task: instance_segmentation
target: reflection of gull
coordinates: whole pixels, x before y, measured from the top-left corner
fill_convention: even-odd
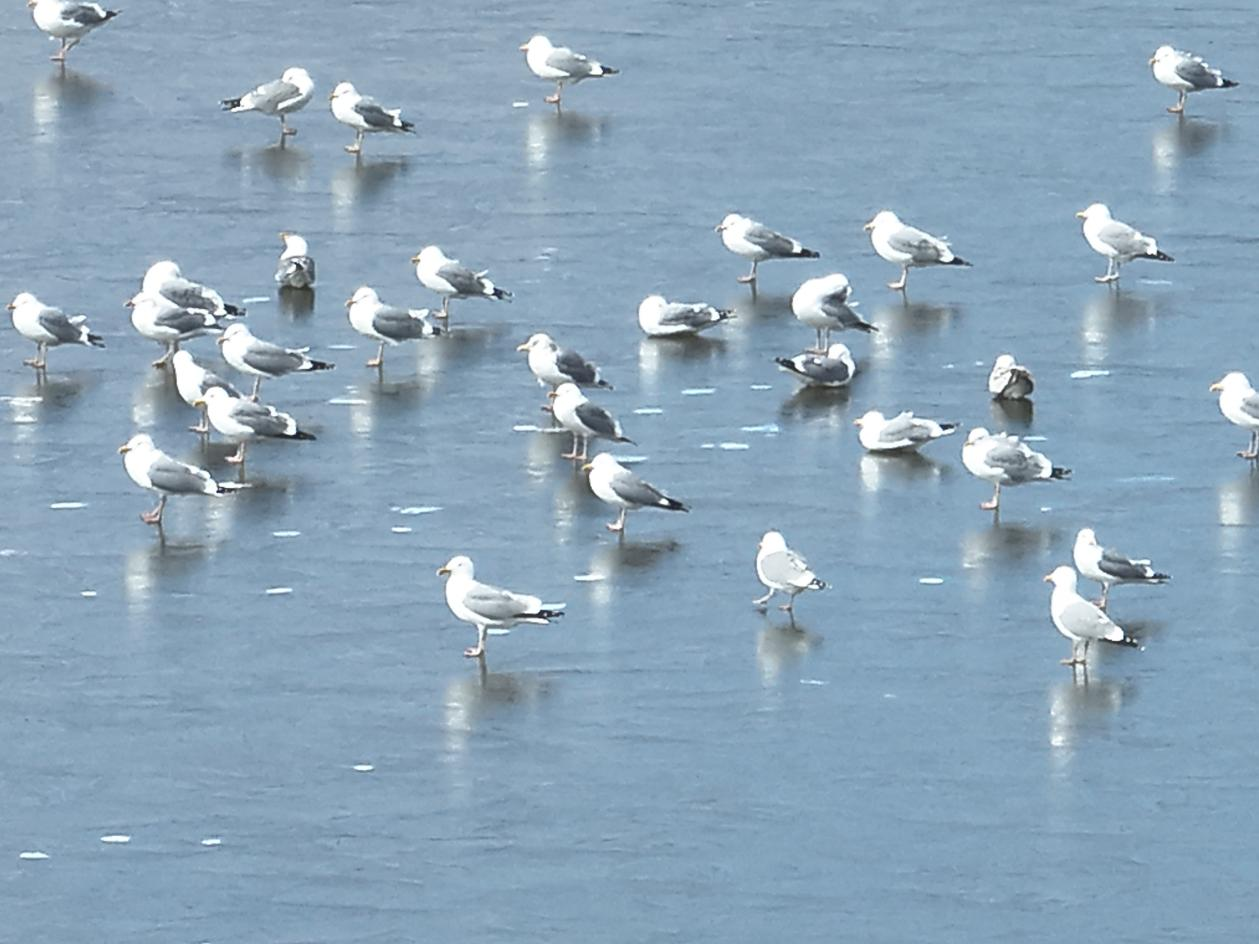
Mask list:
[[[1259,521],[1259,472],[1253,466],[1251,470],[1220,486],[1217,492],[1217,511],[1219,524],[1226,529],[1220,534],[1232,544],[1239,540],[1240,536],[1227,529],[1248,527]]]
[[[1085,303],[1081,325],[1086,354],[1090,363],[1102,363],[1106,358],[1106,350],[1111,334],[1136,328],[1147,329],[1152,328],[1162,303],[1124,290],[1104,293],[1095,293]]]
[[[807,421],[825,419],[828,426],[838,429],[846,425],[846,415],[851,396],[850,387],[823,387],[806,385],[801,387],[782,403],[778,413],[784,418],[797,418]]]
[[[964,534],[961,540],[962,563],[964,568],[1005,572],[1011,563],[1047,554],[1057,536],[1054,530],[1047,528],[1034,528],[1021,525],[995,524],[990,527]]]
[[[300,148],[273,145],[253,150],[233,149],[225,152],[225,162],[235,161],[238,165],[243,178],[256,170],[271,179],[293,181],[297,190],[304,190],[307,184],[311,159],[308,153]],[[336,180],[341,176],[337,173],[333,175],[333,191],[335,195]]]
[[[130,606],[147,608],[152,599],[162,595],[164,589],[162,585],[203,570],[204,560],[211,548],[206,544],[186,544],[162,541],[141,547],[128,554],[125,562],[123,587],[125,596]]]
[[[526,130],[526,159],[530,166],[545,170],[560,151],[580,148],[585,149],[601,141],[608,126],[608,120],[603,117],[588,117],[580,114],[565,112],[555,114],[536,112],[530,115]]]
[[[1082,733],[1088,730],[1100,729],[1108,719],[1122,708],[1125,699],[1131,697],[1134,691],[1132,683],[1108,679],[1090,679],[1086,672],[1076,672],[1072,680],[1055,683],[1049,690],[1050,743],[1053,748],[1071,748]]]
[[[449,683],[444,694],[444,724],[449,738],[448,747],[462,751],[466,746],[466,738],[481,718],[500,709],[512,709],[518,706],[527,707],[549,695],[551,690],[550,678],[534,674],[489,672],[484,660],[478,660],[475,674]]]
[[[1027,428],[1033,419],[1034,411],[1034,403],[1031,399],[1015,400],[992,399],[990,403],[990,410],[996,426],[1004,428]]]
[[[1167,176],[1176,171],[1182,160],[1204,153],[1219,137],[1223,126],[1217,123],[1187,118],[1182,118],[1176,121],[1158,126],[1152,138],[1153,159],[1157,169]],[[1169,179],[1162,189],[1166,191],[1172,187]]]
[[[807,654],[821,643],[822,639],[794,621],[789,621],[783,624],[767,626],[757,637],[756,657],[763,684],[771,684],[777,680],[784,670],[795,665]]]
[[[915,334],[920,335],[932,332],[940,332],[951,326],[954,316],[959,315],[959,309],[950,305],[936,305],[906,301],[903,305],[889,305],[881,308],[874,314],[873,320],[894,337]]]
[[[915,451],[907,454],[863,454],[858,468],[863,488],[867,491],[876,492],[893,484],[906,484],[940,478],[949,468]]]
[[[87,110],[105,93],[109,91],[108,87],[86,76],[67,70],[56,70],[33,87],[32,109],[35,122],[41,131],[50,136],[55,132],[57,119],[63,113],[68,115]]]
[[[349,211],[361,204],[365,209],[377,200],[393,178],[403,175],[408,171],[409,162],[406,157],[384,160],[363,161],[344,165],[333,173],[330,186],[334,213],[341,219],[348,218]]]

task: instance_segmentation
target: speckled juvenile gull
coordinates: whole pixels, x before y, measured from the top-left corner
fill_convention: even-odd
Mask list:
[[[279,258],[274,278],[276,283],[282,288],[301,289],[310,289],[316,285],[316,267],[314,259],[310,256],[307,242],[304,237],[292,232],[280,232],[279,237],[285,246]]]
[[[354,129],[356,133],[355,143],[344,148],[349,153],[361,155],[364,135],[368,133],[390,132],[399,133],[403,132],[414,133],[414,124],[401,118],[401,109],[386,109],[370,97],[361,95],[350,82],[340,82],[329,96],[331,110],[336,120]]]
[[[41,371],[46,368],[47,349],[69,343],[100,348],[105,346],[101,337],[91,332],[84,315],[67,315],[60,309],[46,305],[30,292],[20,292],[6,307],[10,311],[14,328],[26,339],[36,344],[38,352],[34,358],[24,360],[24,364]]]
[[[591,402],[574,383],[566,382],[557,387],[552,409],[554,416],[573,436],[573,446],[570,453],[564,454],[561,458],[586,459],[590,439],[598,438],[633,444],[633,440],[624,436],[621,426],[614,416],[605,409]]]
[[[1158,248],[1156,240],[1143,234],[1131,226],[1113,218],[1108,207],[1101,203],[1093,203],[1085,209],[1077,212],[1076,217],[1083,220],[1082,229],[1084,237],[1092,249],[1107,259],[1108,267],[1105,274],[1094,279],[1098,283],[1118,282],[1121,264],[1140,258],[1166,262],[1175,261],[1172,257]]]
[[[1220,412],[1232,423],[1250,432],[1250,443],[1248,449],[1236,453],[1240,457],[1252,461],[1259,460],[1259,394],[1251,384],[1244,372],[1232,371],[1210,386],[1210,390],[1220,394],[1218,402]]]
[[[118,15],[121,11],[109,10],[96,3],[77,0],[27,0],[27,5],[31,10],[36,27],[61,43],[59,51],[50,58],[55,62],[64,62],[69,51],[92,31]]]
[[[290,67],[285,70],[279,79],[264,83],[239,97],[222,100],[222,109],[235,113],[255,111],[261,114],[279,118],[281,129],[281,141],[285,136],[297,134],[297,129],[288,126],[286,120],[287,116],[303,108],[312,98],[314,83],[307,71],[299,67]]]
[[[901,267],[902,273],[899,281],[887,284],[892,290],[904,290],[907,283],[908,273],[911,268],[945,265],[969,267],[971,263],[955,255],[946,240],[903,223],[893,211],[884,209],[877,214],[863,226],[869,232],[872,246],[880,257]]]
[[[1031,449],[1017,437],[1003,433],[991,434],[981,426],[970,431],[962,450],[963,464],[972,475],[994,484],[994,494],[991,500],[980,505],[983,510],[999,510],[1001,488],[1039,481],[1061,480],[1070,476],[1072,470],[1055,466],[1046,456]]]
[[[887,419],[878,410],[871,410],[853,422],[859,429],[858,437],[862,446],[869,452],[915,452],[924,444],[954,433],[958,427],[956,423],[941,423],[931,419],[916,417],[912,412],[906,411]]]
[[[226,458],[227,463],[244,464],[247,443],[259,439],[281,439],[301,441],[312,441],[317,437],[300,429],[292,416],[267,405],[242,397],[234,397],[223,387],[211,387],[193,406],[205,406],[209,424],[228,441],[239,445],[236,453]]]
[[[825,353],[820,354],[809,351],[803,352],[791,358],[775,357],[775,362],[783,369],[808,385],[835,388],[847,386],[855,375],[856,365],[847,346],[842,343],[837,342],[830,345]]]
[[[250,397],[257,398],[262,378],[277,378],[291,373],[330,370],[335,364],[309,358],[306,348],[290,349],[255,337],[245,324],[236,323],[229,326],[217,342],[227,363],[235,369],[256,377]]]
[[[593,387],[611,390],[613,386],[602,378],[599,368],[573,350],[561,347],[547,333],[536,333],[515,349],[520,352],[527,352],[528,367],[540,384],[555,389],[567,381],[582,387]]]
[[[385,345],[395,346],[406,341],[435,337],[442,333],[439,327],[430,323],[428,319],[433,313],[428,309],[408,309],[385,304],[374,289],[368,286],[360,286],[345,303],[351,326],[358,332],[379,342],[377,356],[366,363],[368,367],[382,367]]]
[[[184,277],[178,264],[170,260],[163,260],[152,264],[146,272],[142,284],[142,292],[161,295],[175,305],[191,309],[203,309],[218,317],[245,315],[245,310],[235,305],[226,303],[221,295],[213,289]]]
[[[805,247],[797,240],[770,229],[760,222],[736,213],[729,213],[714,229],[720,234],[724,246],[731,252],[751,261],[751,269],[747,275],[739,277],[737,281],[744,283],[755,283],[757,279],[757,267],[759,262],[771,259],[804,258],[819,258],[819,253]]]
[[[568,48],[554,46],[546,36],[538,34],[518,48],[526,54],[526,63],[531,72],[540,78],[556,82],[556,92],[544,100],[549,104],[560,106],[563,86],[568,83],[574,85],[588,78],[598,78],[618,74],[619,70],[591,59]]]
[[[669,337],[692,336],[735,317],[729,309],[723,309],[704,303],[684,303],[667,301],[662,295],[649,295],[640,303],[637,314],[640,327],[649,337]]]
[[[495,300],[510,301],[513,294],[497,286],[486,277],[488,270],[474,271],[457,260],[449,257],[437,246],[431,245],[425,247],[410,259],[416,267],[416,275],[421,284],[442,296],[442,307],[439,317],[448,317],[450,300],[455,299],[481,297]]]
[[[544,625],[563,615],[563,604],[547,606],[539,597],[514,592],[477,581],[473,563],[467,556],[457,555],[436,571],[438,576],[447,576],[445,596],[448,607],[456,619],[473,624],[478,630],[477,645],[464,650],[465,657],[478,658],[485,655],[487,631],[491,628],[506,629],[521,623]]]
[[[197,494],[217,496],[233,490],[234,486],[217,483],[205,470],[174,459],[156,447],[148,434],[136,434],[117,450],[124,458],[124,467],[128,475],[139,487],[156,492],[160,496],[158,505],[152,510],[139,516],[146,523],[160,527],[165,505],[169,496]]]
[[[1139,642],[1111,620],[1104,612],[1077,592],[1077,574],[1071,567],[1062,565],[1044,577],[1044,581],[1054,584],[1050,604],[1051,618],[1059,633],[1071,641],[1071,657],[1061,661],[1065,665],[1086,665],[1091,642],[1100,641],[1131,647],[1139,647]]]
[[[164,345],[166,353],[152,364],[156,369],[165,366],[178,349],[181,342],[209,333],[221,333],[225,328],[220,318],[204,308],[188,308],[177,305],[162,295],[143,291],[130,298],[126,304],[131,310],[130,320],[136,331],[143,336]]]
[[[1004,352],[996,358],[988,379],[988,391],[994,399],[1019,400],[1027,398],[1034,391],[1034,378],[1026,367],[1017,363],[1013,355]]]
[[[1187,94],[1212,89],[1237,87],[1238,83],[1223,76],[1220,70],[1210,66],[1199,57],[1168,45],[1159,47],[1149,61],[1155,79],[1164,86],[1177,91],[1178,100],[1176,105],[1167,108],[1167,112],[1180,115],[1185,109]]]
[[[866,333],[877,332],[878,328],[862,319],[850,306],[851,286],[846,276],[842,272],[806,280],[792,296],[791,307],[794,315],[802,323],[815,329],[817,333],[816,351],[820,353],[828,348],[830,331],[854,329]]]
[[[1084,528],[1078,532],[1073,548],[1073,560],[1076,567],[1083,576],[1102,585],[1102,595],[1097,604],[1102,610],[1106,609],[1109,592],[1112,586],[1124,584],[1161,584],[1171,579],[1170,575],[1155,571],[1149,559],[1132,559],[1112,548],[1104,548],[1097,540],[1094,529]]]
[[[669,497],[620,463],[611,454],[601,453],[582,468],[589,471],[589,481],[592,492],[604,502],[620,509],[619,519],[606,525],[607,529],[614,533],[624,533],[627,513],[642,508],[657,508],[673,511],[687,512],[688,508],[681,502]]]
[[[756,570],[759,581],[769,590],[765,595],[753,601],[754,606],[764,609],[777,591],[788,594],[788,603],[779,608],[789,612],[793,611],[795,596],[804,591],[825,589],[827,585],[813,573],[805,559],[795,551],[788,547],[782,534],[777,531],[769,531],[764,534],[758,545],[756,560]]]

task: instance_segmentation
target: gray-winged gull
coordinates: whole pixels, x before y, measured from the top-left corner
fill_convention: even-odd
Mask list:
[[[151,365],[156,368],[164,367],[178,349],[181,342],[209,333],[220,333],[225,329],[222,320],[210,311],[202,308],[189,308],[178,305],[159,294],[141,291],[127,301],[126,306],[131,309],[130,320],[136,331],[143,336],[164,345],[166,353]]]
[[[245,310],[238,306],[225,302],[222,296],[213,289],[184,277],[178,264],[170,260],[162,260],[151,265],[143,278],[142,292],[161,295],[177,306],[194,309],[204,309],[219,317],[245,315]]]
[[[21,292],[6,307],[12,314],[12,325],[23,337],[37,345],[37,356],[23,362],[39,371],[46,369],[46,357],[48,348],[68,344],[75,344],[100,348],[105,346],[101,337],[91,332],[84,315],[66,315],[61,309],[45,305],[33,293]]]
[[[540,385],[557,389],[562,383],[570,382],[582,387],[613,389],[612,384],[603,379],[599,368],[575,351],[559,346],[548,334],[539,332],[530,336],[528,340],[515,348],[519,352],[527,352],[527,364]]]
[[[189,427],[191,431],[204,435],[208,433],[209,429],[204,402],[204,395],[212,388],[217,387],[223,389],[232,397],[240,398],[241,394],[229,381],[198,363],[188,351],[175,351],[171,359],[177,391],[180,397],[187,405],[199,409],[201,413],[201,421],[197,426]]]
[[[556,389],[552,409],[553,414],[560,424],[572,433],[573,445],[570,453],[563,454],[561,458],[586,459],[590,440],[598,438],[633,444],[633,440],[625,437],[620,424],[612,414],[605,409],[593,403],[572,382],[565,382]]]
[[[1107,258],[1108,266],[1106,274],[1093,278],[1098,283],[1112,283],[1118,281],[1121,264],[1140,258],[1164,262],[1173,262],[1174,258],[1159,249],[1154,238],[1146,236],[1128,224],[1114,220],[1108,207],[1101,203],[1093,203],[1085,209],[1077,212],[1076,217],[1083,220],[1082,229],[1084,237],[1092,249]]]
[[[888,419],[878,410],[871,410],[853,422],[859,429],[858,437],[862,446],[869,452],[915,452],[924,444],[954,433],[958,426],[954,423],[942,423],[926,418],[916,417],[912,412],[904,411]]]
[[[123,457],[125,471],[135,484],[159,494],[159,503],[154,509],[140,515],[142,522],[160,527],[164,510],[168,497],[181,495],[200,494],[211,496],[222,495],[239,487],[217,483],[207,471],[174,459],[156,447],[148,434],[136,434],[117,450]]]
[[[345,146],[346,152],[357,155],[362,153],[364,134],[371,133],[389,132],[400,133],[405,132],[414,133],[415,124],[401,118],[401,109],[386,109],[370,97],[361,95],[350,82],[340,82],[329,96],[331,110],[335,119],[355,130],[356,136],[354,144]]]
[[[671,302],[656,293],[643,299],[638,308],[637,317],[641,329],[650,337],[683,337],[696,335],[734,317],[732,310],[719,308],[705,303],[691,303]]]
[[[689,510],[685,504],[668,496],[617,461],[611,454],[601,453],[583,467],[589,474],[589,481],[592,492],[604,502],[618,508],[620,512],[618,519],[606,525],[607,529],[614,533],[624,533],[627,513],[640,508],[658,508],[666,510],[685,512]]]
[[[394,346],[407,341],[440,336],[441,329],[427,320],[433,313],[428,309],[410,309],[384,304],[375,289],[361,285],[345,303],[351,326],[360,334],[378,341],[379,347],[376,357],[365,363],[369,367],[381,368],[386,345]]]
[[[792,296],[791,303],[792,312],[800,322],[815,329],[817,336],[816,351],[823,352],[828,348],[830,331],[854,329],[866,333],[877,332],[878,328],[862,319],[850,306],[851,286],[846,276],[842,272],[806,280]]]
[[[449,313],[448,305],[451,300],[478,297],[507,301],[512,300],[512,293],[497,286],[486,277],[488,270],[474,271],[457,260],[449,257],[436,245],[428,245],[410,259],[416,267],[416,275],[421,284],[442,296],[442,308],[438,317],[447,318]]]
[[[1139,642],[1130,636],[1095,605],[1082,597],[1077,591],[1077,575],[1073,568],[1063,564],[1042,579],[1053,584],[1050,605],[1051,618],[1058,631],[1071,641],[1071,657],[1060,661],[1065,665],[1086,665],[1090,644],[1097,640],[1130,647],[1139,647]]]
[[[955,255],[946,240],[903,223],[894,212],[886,209],[878,213],[863,226],[869,232],[872,246],[880,257],[901,267],[902,273],[899,281],[887,284],[892,290],[905,290],[910,268],[937,266],[941,265],[970,267],[971,263]]]
[[[1178,100],[1176,105],[1167,108],[1167,112],[1180,115],[1185,109],[1187,94],[1211,89],[1236,87],[1238,83],[1223,76],[1220,70],[1210,66],[1199,57],[1187,52],[1176,49],[1169,45],[1160,46],[1149,60],[1155,80],[1165,86],[1178,92]]]
[[[312,98],[314,83],[306,69],[298,67],[290,67],[285,70],[279,79],[266,82],[239,97],[222,100],[221,104],[223,109],[233,113],[239,113],[255,111],[267,116],[278,117],[281,125],[281,141],[285,136],[297,134],[297,129],[289,127],[286,122],[286,116],[303,108]]]
[[[118,15],[121,11],[109,10],[94,2],[80,2],[76,0],[27,0],[27,5],[31,10],[37,28],[61,42],[59,52],[50,57],[53,62],[64,62],[69,51],[92,31]]]
[[[278,261],[274,279],[281,288],[302,289],[312,289],[316,283],[316,267],[314,259],[310,256],[307,242],[304,237],[292,232],[282,232],[278,234],[284,246]]]
[[[991,434],[980,426],[970,431],[962,450],[963,464],[972,475],[994,484],[994,494],[991,500],[980,505],[981,509],[998,511],[1002,486],[1014,486],[1030,482],[1067,479],[1071,473],[1070,469],[1054,466],[1048,457],[1031,449],[1017,437],[1001,433]]]
[[[262,379],[280,377],[291,373],[330,370],[335,364],[310,358],[306,348],[290,349],[260,339],[254,336],[246,325],[235,322],[217,340],[227,364],[238,370],[256,377],[250,397],[257,398]]]
[[[757,279],[757,267],[759,262],[771,259],[804,258],[818,258],[820,254],[803,246],[799,241],[770,229],[760,222],[736,213],[730,213],[714,228],[720,235],[724,246],[731,252],[751,261],[751,268],[748,274],[737,279],[740,283],[755,283]]]
[[[242,397],[233,397],[225,388],[211,387],[193,406],[204,406],[210,425],[227,440],[238,445],[237,452],[224,460],[234,464],[244,464],[247,443],[258,439],[281,439],[297,441],[313,441],[317,437],[300,429],[292,416],[267,405]]]
[[[556,47],[546,36],[538,34],[520,46],[520,50],[526,53],[526,63],[531,72],[540,78],[556,82],[556,92],[545,99],[546,103],[560,106],[563,86],[567,84],[575,84],[589,78],[597,78],[618,74],[619,70],[591,59],[566,47]]]
[[[1210,390],[1220,394],[1218,401],[1220,412],[1232,423],[1250,432],[1250,443],[1248,449],[1237,453],[1239,457],[1249,460],[1259,459],[1259,394],[1251,384],[1244,372],[1232,371],[1210,386]]]
[[[1112,548],[1104,548],[1098,541],[1092,528],[1084,528],[1078,532],[1073,548],[1073,558],[1075,566],[1084,577],[1102,585],[1102,595],[1097,604],[1102,610],[1106,609],[1109,592],[1112,586],[1124,584],[1161,584],[1171,579],[1170,575],[1155,571],[1149,559],[1132,559]]]
[[[753,601],[754,606],[764,609],[777,591],[788,594],[788,603],[779,608],[792,613],[795,596],[804,591],[825,589],[827,584],[815,575],[804,558],[786,545],[783,535],[775,530],[764,534],[758,545],[756,560],[756,570],[759,581],[769,590],[765,595]]]
[[[464,656],[472,658],[481,657],[485,654],[487,633],[490,628],[506,629],[521,623],[545,625],[554,619],[563,616],[563,603],[547,606],[539,597],[513,592],[475,580],[473,562],[467,556],[459,555],[452,558],[436,572],[438,576],[448,576],[445,587],[445,598],[450,611],[459,620],[470,623],[478,629],[477,646],[464,649]]]
[[[1017,363],[1013,355],[1005,353],[996,357],[988,379],[988,391],[994,399],[1013,400],[1023,400],[1034,391],[1034,378],[1026,367]]]
[[[803,352],[791,358],[780,357],[773,359],[780,367],[807,385],[833,388],[846,387],[851,381],[857,368],[848,347],[839,341],[830,345],[825,353]]]

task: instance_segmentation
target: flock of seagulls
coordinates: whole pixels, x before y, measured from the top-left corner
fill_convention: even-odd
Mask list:
[[[213,432],[238,448],[225,460],[242,468],[239,482],[217,482],[210,472],[173,458],[139,432],[119,448],[126,473],[137,486],[158,495],[157,506],[139,517],[160,529],[166,504],[172,496],[223,497],[248,486],[243,475],[247,444],[266,439],[313,441],[295,417],[259,400],[262,381],[334,368],[302,348],[290,348],[256,337],[242,320],[247,312],[208,286],[187,279],[175,262],[164,259],[145,271],[139,292],[126,302],[135,332],[164,348],[154,367],[172,370],[180,399],[201,416],[192,430],[204,438]],[[541,331],[519,345],[531,373],[548,392],[545,408],[573,440],[566,457],[583,464],[592,493],[618,513],[606,529],[623,536],[630,512],[648,509],[686,513],[691,509],[605,452],[589,457],[591,442],[632,443],[617,417],[582,391],[613,389],[596,365]],[[1049,610],[1055,628],[1071,642],[1070,666],[1085,665],[1093,642],[1139,645],[1106,611],[1114,585],[1165,583],[1169,575],[1099,544],[1091,528],[1077,535],[1072,566],[1060,566],[1044,578],[1053,585]],[[449,332],[451,301],[476,298],[510,303],[513,294],[431,244],[411,257],[419,284],[442,299],[439,310],[388,305],[371,286],[360,286],[345,303],[350,328],[380,345],[367,367],[382,369],[386,347],[437,338]],[[780,368],[807,385],[834,388],[849,385],[858,368],[846,344],[831,341],[832,332],[875,333],[879,328],[858,315],[849,278],[838,272],[805,280],[791,296],[791,312],[814,336],[814,346],[794,356],[775,358]],[[477,628],[477,644],[464,651],[471,658],[485,655],[487,636],[521,623],[545,624],[563,615],[564,606],[478,582],[471,559],[459,554],[441,568],[447,604],[456,618]],[[993,485],[993,496],[980,507],[999,513],[1003,488],[1068,479],[1070,472],[1013,435],[976,427],[967,433],[960,453],[968,473]],[[970,267],[946,239],[904,223],[891,209],[882,209],[864,225],[875,253],[901,270],[889,289],[904,292],[911,268]],[[37,348],[27,365],[45,371],[49,348],[67,345],[104,347],[82,315],[69,315],[23,291],[8,305],[14,328]],[[1123,265],[1137,259],[1173,262],[1153,238],[1114,218],[1106,204],[1094,203],[1079,213],[1084,239],[1108,264],[1098,282],[1115,285]],[[715,228],[725,249],[751,264],[738,281],[756,289],[760,262],[821,257],[818,251],[747,216],[730,212]],[[957,432],[957,424],[899,412],[868,411],[855,421],[861,446],[871,453],[907,454]],[[778,531],[768,531],[758,543],[754,570],[767,592],[753,602],[763,608],[780,592],[790,613],[799,594],[827,587]],[[220,103],[230,113],[255,112],[280,121],[280,143],[298,132],[288,121],[313,99],[316,84],[305,68],[291,67],[278,78]],[[676,302],[653,293],[638,305],[637,323],[648,338],[685,338],[715,329],[733,317],[732,311],[701,302]],[[618,74],[617,69],[536,35],[520,47],[530,72],[556,86],[545,102],[560,107],[564,86]],[[328,97],[331,115],[356,133],[346,151],[361,156],[366,135],[414,133],[399,107],[388,108],[341,80]],[[36,26],[60,43],[55,62],[119,13],[77,0],[28,0]],[[1155,80],[1179,94],[1172,113],[1183,114],[1188,93],[1237,85],[1197,57],[1164,45],[1149,61]],[[1224,416],[1251,436],[1242,458],[1259,461],[1259,396],[1244,374],[1233,371],[1211,386]],[[284,231],[274,279],[281,290],[313,291],[317,267],[303,236]],[[1007,352],[995,358],[987,390],[996,399],[1023,400],[1035,391],[1032,373]],[[181,344],[213,334],[224,363],[253,383],[250,392],[196,360]],[[1101,585],[1101,597],[1095,604],[1079,594],[1078,574]]]

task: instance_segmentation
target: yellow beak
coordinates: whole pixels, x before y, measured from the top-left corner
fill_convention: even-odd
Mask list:
[[[1084,209],[1080,211],[1078,211],[1073,215],[1077,218],[1083,219],[1087,217],[1087,213]]]
[[[418,264],[421,255],[417,254],[412,256],[410,260],[411,264]]]
[[[206,402],[204,398],[198,398],[191,404],[195,408],[201,408],[205,406]]]
[[[125,443],[119,447],[118,446],[117,452],[120,454],[124,454],[130,451],[131,448],[129,444]]]
[[[215,343],[220,346],[224,343],[226,339],[221,336],[216,339]]]
[[[874,227],[874,220],[872,219],[863,225],[863,231],[871,231]]]
[[[1043,578],[1043,582],[1052,582],[1052,573],[1046,574]]]
[[[450,571],[448,567],[444,566],[435,571],[437,576],[449,575]]]
[[[520,51],[528,52],[529,47],[527,43],[523,44],[518,47]]]
[[[1209,390],[1215,392],[1222,391],[1222,381],[1218,381],[1210,385]]]
[[[863,424],[863,419],[859,418],[853,421],[853,425],[860,428]]]
[[[15,310],[15,304],[11,302],[6,305],[6,309],[11,311]]]
[[[593,463],[588,462],[581,466],[581,471],[590,471],[593,467]]]
[[[290,234],[287,232],[280,232],[278,235],[281,240],[285,240]]]
[[[529,348],[529,342],[524,342],[517,346],[515,350],[519,352],[527,351]]]
[[[351,298],[349,299],[348,299],[344,302],[344,306],[347,308],[351,307],[353,303],[353,299]]]
[[[135,308],[135,303],[133,299],[128,299],[123,302],[125,307],[130,308]]]
[[[1156,57],[1151,57],[1148,61],[1148,65],[1152,65],[1156,62]]]

